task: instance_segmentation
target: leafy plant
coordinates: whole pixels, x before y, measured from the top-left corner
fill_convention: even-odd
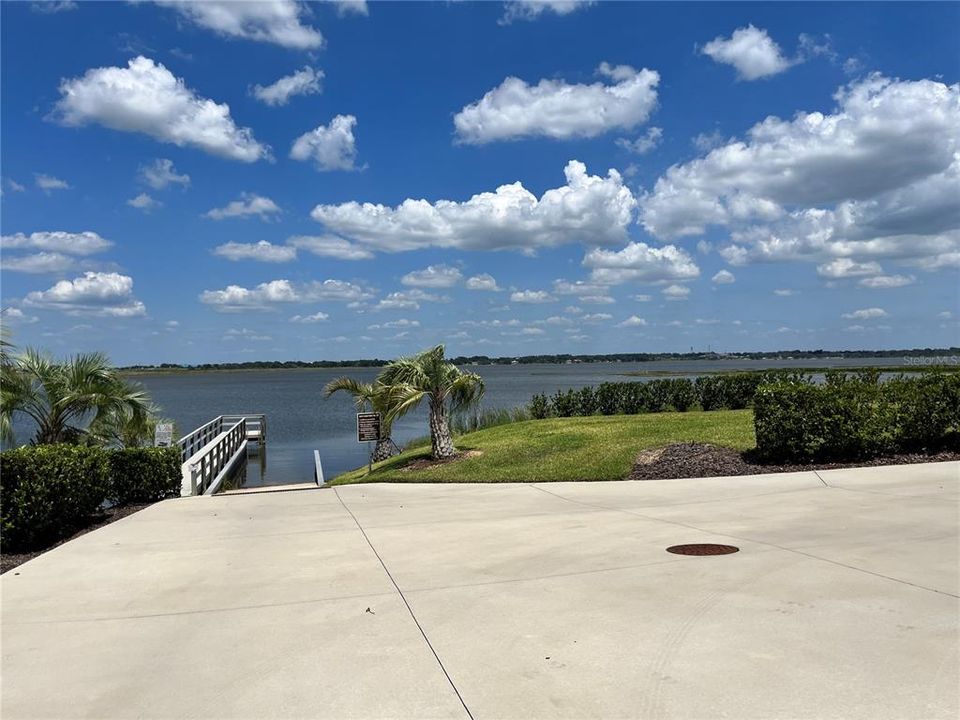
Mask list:
[[[758,387],[754,411],[758,453],[768,460],[781,461],[855,460],[906,451],[934,451],[946,445],[960,428],[960,378],[955,374],[931,373],[909,378],[902,376],[881,383],[876,373],[850,375],[840,372],[828,374],[821,385],[783,380]]]
[[[181,473],[180,450],[174,447],[154,448],[133,448],[112,450],[108,454],[110,479],[109,486],[108,499],[115,504],[122,505],[133,503],[149,503],[180,495],[182,477]]]
[[[550,416],[550,404],[546,394],[535,394],[531,400],[529,408],[530,416],[534,419],[544,419]]]
[[[45,353],[29,348],[25,352],[2,366],[2,406],[0,410],[3,428],[12,428],[12,419],[18,413],[28,416],[36,426],[32,441],[38,445],[82,441],[88,434],[88,427],[126,426],[128,439],[135,438],[138,444],[147,437],[151,407],[149,397],[141,386],[124,380],[101,352],[76,355],[64,362],[58,362]]]
[[[85,523],[102,505],[110,490],[110,465],[107,452],[98,448],[58,444],[19,448],[0,453],[0,470],[2,477],[0,488],[0,512],[4,547],[8,550],[31,549],[47,545],[71,534]]]
[[[372,462],[379,462],[390,457],[398,452],[397,446],[392,439],[392,426],[394,418],[391,414],[393,399],[389,388],[382,383],[379,378],[372,383],[367,383],[348,377],[339,377],[329,382],[324,388],[324,396],[328,397],[337,392],[346,392],[353,396],[356,407],[360,411],[368,410],[381,413],[380,436],[377,441],[372,458]]]
[[[462,371],[446,359],[443,344],[412,357],[400,358],[387,364],[377,380],[387,388],[389,409],[387,417],[392,420],[412,410],[425,400],[429,402],[429,424],[431,433],[432,459],[453,458],[455,450],[448,420],[450,414],[474,405],[482,398],[484,391],[484,381],[479,375]]]

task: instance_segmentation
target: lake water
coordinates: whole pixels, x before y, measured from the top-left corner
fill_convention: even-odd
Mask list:
[[[161,375],[140,375],[135,378],[145,386],[166,417],[175,421],[181,436],[220,414],[266,413],[268,425],[265,464],[250,460],[245,485],[276,484],[310,481],[313,476],[313,450],[320,450],[326,479],[367,463],[368,446],[356,442],[354,408],[351,398],[342,392],[324,400],[321,390],[328,381],[343,374],[369,382],[376,376],[378,369],[338,368],[248,371],[217,371]],[[630,371],[652,371],[683,374],[723,370],[752,370],[775,367],[849,367],[869,364],[892,365],[902,362],[901,358],[872,359],[762,360],[667,361],[659,362],[476,366],[468,368],[484,376],[486,387],[482,408],[510,408],[527,404],[533,395],[609,381],[642,380],[623,376]],[[400,419],[394,426],[393,438],[400,444],[428,434],[425,408]]]

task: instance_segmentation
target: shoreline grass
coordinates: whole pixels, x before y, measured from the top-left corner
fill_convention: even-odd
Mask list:
[[[429,458],[430,446],[413,448],[375,465],[371,474],[365,467],[341,474],[329,481],[329,485],[375,482],[534,482],[622,480],[630,473],[637,455],[644,450],[680,442],[699,442],[746,450],[755,446],[752,410],[723,411],[559,418],[510,423],[462,435],[456,439],[457,451],[477,453],[451,462],[416,468],[404,468],[411,463]]]

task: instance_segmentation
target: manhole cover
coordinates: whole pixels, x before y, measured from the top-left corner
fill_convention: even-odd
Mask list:
[[[688,544],[672,546],[667,548],[667,552],[684,555],[699,556],[724,555],[738,552],[739,548],[733,546],[717,544]]]

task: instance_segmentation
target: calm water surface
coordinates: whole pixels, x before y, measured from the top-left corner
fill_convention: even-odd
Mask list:
[[[378,369],[334,369],[230,371],[137,376],[163,411],[163,415],[175,421],[181,436],[220,414],[266,413],[268,426],[265,464],[252,459],[248,467],[246,485],[275,484],[310,481],[313,475],[313,450],[320,450],[326,479],[367,463],[368,446],[356,442],[354,408],[350,397],[341,393],[324,400],[321,389],[330,380],[344,374],[366,381],[374,379]],[[663,371],[671,373],[697,373],[709,371],[779,367],[849,367],[869,364],[894,365],[900,358],[872,359],[854,359],[759,361],[735,360],[614,363],[480,366],[468,368],[483,376],[487,387],[482,408],[510,408],[527,404],[534,394],[621,380],[631,380],[623,374],[633,371]],[[425,408],[396,422],[392,436],[400,445],[428,433]]]

